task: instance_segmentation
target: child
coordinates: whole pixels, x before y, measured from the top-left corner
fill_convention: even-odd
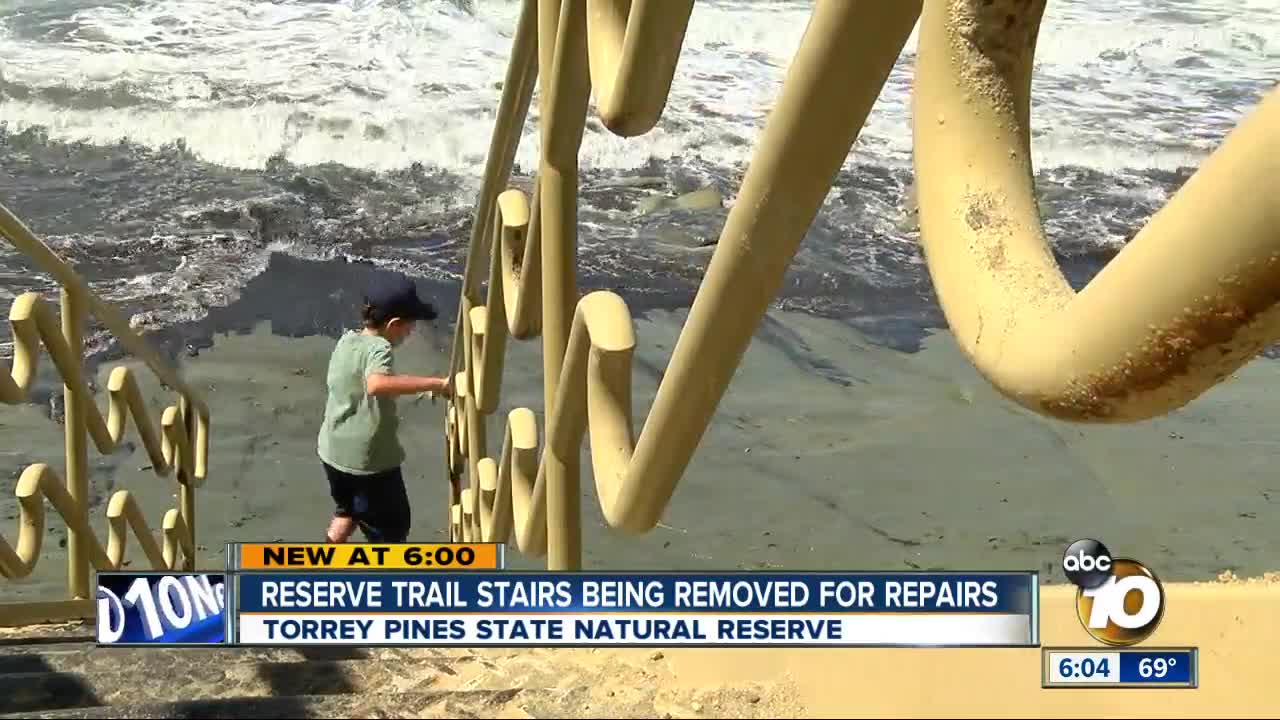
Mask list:
[[[401,469],[405,454],[398,437],[397,396],[432,392],[448,394],[450,385],[446,378],[394,374],[392,350],[410,335],[417,321],[435,319],[436,310],[418,298],[413,281],[399,274],[393,280],[377,282],[364,296],[363,330],[346,332],[333,349],[327,373],[328,393],[324,418],[318,439],[318,453],[325,470],[336,509],[327,533],[328,542],[346,542],[358,525],[369,542],[405,542],[412,518]]]

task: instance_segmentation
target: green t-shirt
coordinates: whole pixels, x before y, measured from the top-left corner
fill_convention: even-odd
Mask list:
[[[399,467],[404,461],[405,454],[398,437],[398,415],[394,396],[370,396],[366,390],[366,376],[376,373],[393,373],[392,345],[384,338],[348,331],[335,345],[327,371],[328,392],[325,413],[318,440],[318,454],[323,461],[336,469],[353,474],[374,474]]]

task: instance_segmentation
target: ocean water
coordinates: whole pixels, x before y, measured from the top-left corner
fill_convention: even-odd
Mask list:
[[[85,273],[100,294],[124,304],[140,328],[194,321],[234,302],[276,254],[316,260],[341,258],[409,271],[454,296],[519,4],[505,0],[0,0],[0,199]],[[1071,281],[1081,286],[1108,260],[1275,83],[1280,70],[1280,27],[1274,0],[1051,0],[1043,23],[1034,82],[1034,151],[1048,234]],[[686,303],[695,291],[714,242],[812,8],[809,2],[698,0],[667,109],[657,129],[642,138],[621,139],[590,123],[581,153],[580,287],[618,289],[637,305]],[[909,96],[915,47],[913,35],[790,271],[777,306],[840,319],[894,347],[911,349],[925,330],[942,324],[912,228],[902,222],[905,190],[910,182]],[[710,185],[726,198],[722,209],[641,214],[637,206],[648,194],[690,192]],[[53,287],[0,244],[0,303],[20,291]],[[518,158],[516,185],[526,185],[537,158],[536,99]]]
[[[332,331],[354,316],[354,289],[387,267],[413,273],[450,319],[519,4],[504,0],[0,0],[0,199],[62,254],[166,348],[214,407],[216,475],[199,502],[203,559],[211,562],[225,539],[317,536],[331,509],[315,474],[314,441],[328,339],[280,339]],[[924,337],[943,323],[904,203],[911,177],[910,88],[916,48],[913,36],[900,59],[766,318],[659,529],[639,540],[606,532],[594,498],[584,497],[588,567],[689,568],[1044,568],[1085,525],[1131,556],[1160,561],[1168,579],[1205,579],[1228,566],[1247,576],[1273,569],[1280,542],[1280,489],[1273,477],[1275,363],[1254,363],[1182,412],[1126,428],[1068,426],[1011,408],[970,366],[945,333]],[[1048,0],[1034,75],[1034,152],[1041,205],[1056,255],[1074,285],[1086,283],[1280,79],[1278,0]],[[619,289],[639,316],[634,407],[647,409],[755,143],[811,12],[811,2],[697,0],[666,113],[650,135],[622,140],[589,121],[582,151],[579,287]],[[47,430],[60,385],[47,362],[35,404],[7,414],[4,431],[25,441],[0,449],[0,476],[61,453],[62,438]],[[92,460],[91,495],[99,505],[118,487],[130,487],[152,519],[172,506],[171,485],[155,482],[137,447]],[[416,540],[436,537],[444,501],[438,436],[409,444]],[[504,372],[503,409],[542,403],[538,343],[513,343]],[[0,242],[0,308],[26,289],[54,290],[53,283]],[[656,194],[674,195],[711,186],[725,198],[718,210],[642,212]],[[439,372],[447,361],[448,327],[404,354],[410,372]],[[51,540],[34,582],[16,591],[55,595],[65,575]],[[538,151],[536,97],[513,182],[527,188]],[[409,424],[438,423],[438,407],[407,406]],[[212,331],[254,330],[202,353]],[[0,492],[0,524],[17,520],[14,495]],[[498,438],[502,412],[492,416],[489,439]],[[0,356],[6,354],[7,325],[0,323]]]

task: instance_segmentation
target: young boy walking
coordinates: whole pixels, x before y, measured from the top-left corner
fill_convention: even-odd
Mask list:
[[[363,329],[347,332],[336,342],[327,371],[328,392],[325,413],[318,439],[318,450],[336,507],[327,534],[328,542],[345,543],[359,525],[368,542],[405,542],[408,536],[412,516],[401,469],[406,456],[398,437],[397,396],[427,392],[448,393],[450,384],[446,378],[395,374],[392,351],[412,333],[416,322],[435,319],[435,309],[419,299],[412,279],[398,274],[394,279],[378,281],[366,292],[362,314]]]

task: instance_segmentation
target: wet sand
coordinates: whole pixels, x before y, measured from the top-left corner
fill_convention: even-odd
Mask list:
[[[1079,536],[1099,537],[1115,552],[1140,559],[1167,580],[1205,580],[1229,569],[1242,576],[1259,575],[1280,566],[1280,482],[1271,471],[1277,454],[1275,385],[1280,379],[1280,364],[1260,359],[1183,410],[1158,420],[1122,427],[1079,426],[1042,419],[999,397],[964,360],[945,331],[924,338],[921,352],[907,354],[876,345],[842,322],[777,311],[762,325],[659,527],[639,539],[614,533],[603,524],[584,447],[583,493],[585,565],[613,569],[1039,569],[1051,583],[1063,580],[1056,565],[1066,544]],[[333,339],[277,316],[310,317],[331,332],[335,321],[327,309],[281,302],[241,315],[238,327],[205,334],[213,345],[193,356],[175,354],[189,382],[206,393],[213,419],[210,475],[197,505],[201,564],[217,567],[226,541],[320,540],[332,505],[314,451],[324,396],[324,370]],[[443,538],[446,496],[440,404],[401,402],[415,539],[427,541]],[[41,460],[61,467],[62,431],[40,406],[22,406],[0,414],[0,477],[9,478],[0,499],[0,520],[6,537],[14,538],[17,525],[12,483],[24,466]],[[174,481],[153,477],[141,447],[102,458],[90,447],[95,526],[105,538],[105,502],[117,487],[134,491],[155,528],[173,501]],[[637,429],[646,414],[686,312],[653,308],[638,316],[634,386]],[[491,444],[508,408],[542,406],[539,341],[510,343],[501,409],[490,421]],[[43,560],[29,581],[1,586],[0,595],[56,597],[65,578],[62,523],[51,510]],[[402,371],[440,373],[446,366],[448,333],[443,322],[397,351]],[[143,385],[157,417],[163,405],[154,382]],[[542,561],[511,554],[513,567],[538,568]],[[114,361],[97,368],[101,387]],[[55,385],[47,361],[42,370],[50,389]]]

